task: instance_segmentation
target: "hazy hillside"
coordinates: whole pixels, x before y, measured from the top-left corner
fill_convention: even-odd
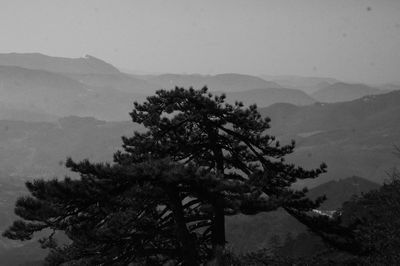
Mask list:
[[[50,113],[54,115],[61,115],[73,111],[79,113],[83,112],[86,107],[78,102],[89,95],[89,89],[82,84],[74,80],[59,74],[54,73],[41,70],[36,70],[10,66],[0,66],[0,99],[8,105],[23,109],[39,110],[46,113]]]
[[[396,91],[386,94],[369,96],[349,102],[326,104],[317,104],[301,107],[288,104],[278,104],[262,109],[261,114],[271,117],[271,132],[285,141],[296,139],[297,147],[289,158],[298,164],[313,168],[323,161],[328,164],[328,173],[321,178],[315,180],[315,184],[348,175],[362,176],[376,182],[382,182],[386,176],[385,172],[399,164],[398,159],[393,155],[394,145],[400,146],[400,91]]]
[[[320,102],[324,102],[328,103],[337,102],[349,101],[360,98],[364,96],[378,94],[386,92],[363,84],[352,84],[339,82],[325,87],[311,94],[314,99]]]
[[[164,74],[165,75],[151,76],[147,77],[147,81],[163,88],[171,89],[177,86],[200,88],[207,86],[210,91],[218,94],[225,93],[227,96],[228,101],[234,102],[236,100],[241,101],[248,105],[256,103],[259,107],[265,107],[275,103],[284,102],[291,103],[297,105],[306,105],[311,104],[315,101],[309,96],[301,91],[293,89],[287,89],[282,87],[276,83],[267,81],[254,76],[238,74],[221,74],[213,76]]]
[[[135,77],[134,76],[122,73],[106,74],[95,74],[64,74],[80,82],[90,86],[96,87],[100,87],[106,89],[112,89],[128,93],[138,93],[146,95],[151,95],[157,90],[161,88],[160,86]]]
[[[233,103],[237,100],[242,101],[246,105],[255,104],[259,107],[264,107],[269,106],[275,103],[290,103],[296,105],[307,105],[311,104],[315,102],[312,98],[305,93],[299,90],[292,89],[278,88],[268,88],[264,89],[256,89],[244,91],[236,92],[230,92],[226,93],[227,100]]]
[[[301,90],[309,94],[311,94],[332,84],[339,82],[338,80],[332,78],[314,77],[305,77],[297,76],[283,75],[279,76],[267,75],[261,75],[260,77],[266,80],[275,82],[276,83],[283,87]]]
[[[131,136],[134,129],[140,129],[131,122],[107,122],[89,118],[68,117],[61,119],[56,123],[32,123],[13,121],[0,121],[0,168],[3,173],[9,176],[49,177],[62,175],[65,171],[64,166],[59,164],[69,156],[78,160],[85,158],[89,158],[96,161],[111,161],[113,153],[122,146],[121,136],[126,135]]]
[[[387,83],[388,84],[381,85],[380,84],[379,89],[383,91],[388,92],[396,90],[400,90],[400,86],[399,84]]]
[[[110,64],[93,56],[87,55],[83,58],[73,58],[53,57],[38,53],[11,53],[7,54],[0,54],[0,65],[9,66],[17,66],[25,68],[43,70],[54,72],[65,73],[94,74],[92,73],[103,74],[115,74],[119,73],[119,70]]]
[[[308,106],[296,106],[289,104],[278,104],[265,108],[261,109],[261,113],[272,118],[273,131],[279,134],[299,134],[306,135],[318,130],[323,131],[345,129],[349,129],[353,131],[361,126],[383,130],[378,126],[394,127],[398,127],[398,124],[400,113],[395,111],[400,110],[399,100],[400,102],[400,91],[395,91],[386,94],[367,96],[353,101],[337,103],[324,104],[318,103]]]
[[[356,195],[359,196],[363,193],[367,192],[371,190],[379,188],[379,184],[360,177],[353,176],[344,179],[334,180],[328,182],[320,185],[310,190],[307,195],[311,198],[314,199],[322,195],[326,195],[327,199],[319,208],[321,210],[325,210],[330,211],[335,210],[341,207],[344,202],[349,200],[352,196]]]
[[[55,121],[57,120],[57,116],[51,115],[42,111],[38,110],[34,110],[34,108],[28,109],[24,109],[16,107],[15,105],[2,102],[0,102],[0,120],[5,120],[28,121],[36,122],[43,121]]]
[[[89,116],[94,116],[100,119],[113,120],[129,120],[128,112],[131,110],[133,101],[137,100],[142,101],[146,95],[139,94],[134,91],[127,92],[104,86],[97,87],[88,85],[62,74],[41,70],[29,69],[12,66],[0,66],[0,101],[6,103],[9,110],[24,110],[61,117],[70,115]],[[12,114],[10,113],[2,118],[13,118]]]
[[[207,86],[212,91],[222,91],[226,92],[237,91],[241,91],[254,89],[275,88],[280,88],[280,86],[273,82],[269,82],[257,77],[248,75],[238,74],[221,74],[212,76],[210,75],[202,75],[194,74],[190,75],[170,74],[164,74],[162,75],[152,76],[147,79],[148,81],[158,85],[163,88],[167,89],[171,89],[175,87],[175,86],[186,87],[186,88],[191,87],[198,89]]]

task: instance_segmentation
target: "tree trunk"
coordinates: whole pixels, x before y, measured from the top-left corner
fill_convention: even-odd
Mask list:
[[[217,198],[214,207],[214,215],[212,237],[213,251],[215,259],[215,265],[220,266],[225,265],[223,256],[224,256],[225,245],[226,241],[225,236],[225,222],[224,205],[221,199]],[[221,149],[216,148],[214,152],[216,159],[217,167],[217,171],[218,175],[223,178],[224,173],[224,169],[223,154]]]
[[[213,228],[212,237],[213,251],[215,259],[215,263],[214,265],[220,266],[224,265],[224,260],[223,258],[226,240],[225,237],[225,219],[223,206],[218,202],[217,201],[215,208],[214,215]]]
[[[225,245],[226,241],[225,236],[225,221],[224,204],[222,199],[216,198],[214,204],[213,202],[214,214],[212,224],[212,236],[213,260],[208,264],[210,265],[221,266],[225,265],[223,256],[224,256]],[[212,147],[216,168],[216,172],[220,178],[224,178],[224,159],[223,152],[221,148],[218,144],[218,129],[214,128],[212,125],[208,124],[207,129],[209,135],[211,147]]]
[[[176,230],[178,239],[180,243],[183,261],[183,266],[195,266],[200,265],[196,247],[194,240],[191,235],[187,227],[185,220],[181,198],[180,198],[178,193],[174,188],[169,188],[168,191],[169,191],[170,205],[176,225]]]

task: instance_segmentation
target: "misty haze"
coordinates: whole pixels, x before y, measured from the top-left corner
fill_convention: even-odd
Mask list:
[[[0,231],[0,266],[139,265],[400,265],[400,91],[400,2],[395,0],[372,1],[366,0],[312,0],[186,1],[182,0],[118,1],[50,1],[0,1]]]

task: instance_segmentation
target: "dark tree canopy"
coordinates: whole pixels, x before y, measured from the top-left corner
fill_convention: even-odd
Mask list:
[[[80,174],[81,178],[48,181],[38,180],[26,184],[32,196],[18,199],[15,212],[25,221],[16,221],[5,234],[8,238],[25,240],[31,238],[34,232],[46,229],[63,231],[73,241],[68,247],[53,247],[53,253],[65,254],[61,261],[77,261],[107,265],[125,265],[132,261],[158,265],[169,262],[193,265],[213,259],[221,265],[225,243],[225,216],[241,213],[249,215],[275,210],[280,207],[296,213],[301,213],[317,207],[322,199],[311,201],[305,197],[306,189],[296,192],[290,186],[299,179],[315,178],[326,169],[324,165],[315,170],[306,170],[284,161],[285,156],[293,151],[294,143],[283,146],[272,136],[268,135],[269,119],[261,117],[255,105],[246,108],[239,101],[233,105],[226,103],[224,95],[215,97],[208,93],[206,88],[200,90],[177,88],[171,91],[161,90],[142,104],[135,103],[131,116],[134,122],[144,125],[147,130],[144,134],[136,132],[132,137],[123,137],[123,151],[115,153],[113,164],[95,164],[86,160],[81,162],[67,161],[67,167]]]

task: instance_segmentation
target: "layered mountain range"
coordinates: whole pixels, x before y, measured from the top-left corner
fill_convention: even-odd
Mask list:
[[[323,87],[319,90],[311,94],[312,97],[319,102],[327,102],[325,103],[338,102],[349,101],[357,99],[367,95],[372,95],[381,94],[387,92],[387,91],[376,88],[362,84],[350,84],[342,82],[337,82]]]
[[[317,101],[322,102],[334,102],[346,100],[352,100],[366,95],[382,93],[398,87],[386,84],[383,89],[369,87],[365,85],[341,83],[333,79],[323,78],[316,78],[286,77],[268,81],[256,76],[237,74],[201,75],[197,74],[185,75],[172,74],[150,75],[133,75],[120,72],[117,68],[102,60],[91,56],[87,56],[83,58],[70,58],[52,57],[40,54],[12,54],[0,54],[0,111],[0,119],[15,119],[27,121],[54,121],[59,117],[72,115],[83,116],[92,116],[102,120],[113,121],[129,120],[127,114],[131,108],[133,101],[141,101],[161,88],[171,89],[177,86],[199,88],[206,86],[214,93],[228,93],[228,99],[243,101],[246,105],[255,103],[260,107],[266,107],[276,103],[289,103],[297,105],[309,105]]]

